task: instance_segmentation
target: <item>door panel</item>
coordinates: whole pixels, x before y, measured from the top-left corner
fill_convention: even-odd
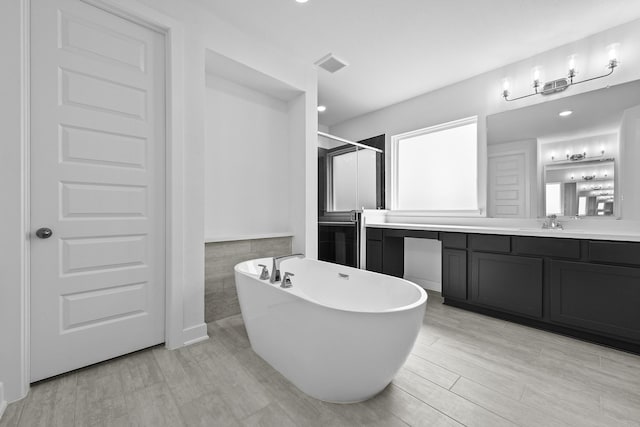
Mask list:
[[[550,293],[551,297],[550,316],[553,322],[571,326],[640,342],[640,269],[620,266],[603,265],[553,260],[551,264],[551,276]]]
[[[455,298],[463,300],[467,299],[467,250],[442,248],[442,295],[446,298]]]
[[[490,307],[522,315],[538,318],[542,318],[543,290],[543,259],[508,255],[473,252],[471,256],[471,297],[474,302]]]
[[[164,338],[164,301],[165,289],[164,260],[165,160],[164,37],[157,32],[77,0],[32,0],[31,98],[31,223],[34,229],[50,227],[54,234],[48,239],[31,238],[31,380],[35,381],[163,342]]]
[[[524,217],[528,214],[527,210],[526,191],[527,180],[526,169],[526,157],[524,153],[505,155],[503,154],[490,156],[488,160],[488,215],[494,217]]]

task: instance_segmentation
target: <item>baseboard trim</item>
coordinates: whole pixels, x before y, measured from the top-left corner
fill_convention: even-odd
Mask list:
[[[406,275],[408,276],[404,276],[404,279],[413,282],[417,284],[425,289],[434,291],[441,292],[441,283],[439,282],[431,281],[426,279],[410,276]]]
[[[2,419],[2,417],[7,407],[7,403],[4,397],[4,391],[3,384],[4,383],[0,382],[0,419]]]
[[[183,330],[184,346],[188,346],[199,342],[207,340],[209,338],[207,332],[207,327],[206,322],[198,325],[187,328]]]

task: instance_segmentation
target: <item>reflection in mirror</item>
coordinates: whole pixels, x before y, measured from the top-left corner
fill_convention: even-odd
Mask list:
[[[625,112],[640,104],[640,80],[575,95],[493,115],[487,116],[487,186],[487,215],[495,217],[533,217],[554,214],[560,216],[619,217],[620,213],[619,192],[615,190],[620,188],[618,169],[622,129],[628,125]]]
[[[585,161],[575,163],[563,162],[559,164],[549,164],[545,165],[544,179],[545,183],[545,214],[563,216],[610,216],[614,214],[615,187],[615,178],[614,171],[615,167],[614,158],[609,159]]]

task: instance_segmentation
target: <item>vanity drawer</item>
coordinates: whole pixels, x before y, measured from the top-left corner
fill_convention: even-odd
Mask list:
[[[580,244],[579,240],[558,238],[530,237],[514,237],[514,252],[518,254],[543,256],[555,258],[580,259]]]
[[[588,241],[588,260],[594,262],[599,262],[615,264],[622,264],[640,266],[640,243],[628,242],[594,241]]]
[[[416,230],[407,230],[404,235],[404,237],[415,238],[429,239],[433,239],[437,240],[439,232],[438,231]]]
[[[469,248],[475,251],[497,252],[504,253],[509,253],[511,250],[511,237],[504,235],[493,235],[473,234],[469,234]]]
[[[466,249],[467,245],[467,237],[465,233],[440,232],[440,239],[442,242],[443,247],[449,248]]]

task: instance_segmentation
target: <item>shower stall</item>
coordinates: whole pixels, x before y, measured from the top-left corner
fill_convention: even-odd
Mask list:
[[[360,267],[361,221],[363,209],[384,209],[384,150],[385,136],[381,135],[361,141],[355,142],[322,132],[318,132],[318,258],[321,260],[354,267]]]

